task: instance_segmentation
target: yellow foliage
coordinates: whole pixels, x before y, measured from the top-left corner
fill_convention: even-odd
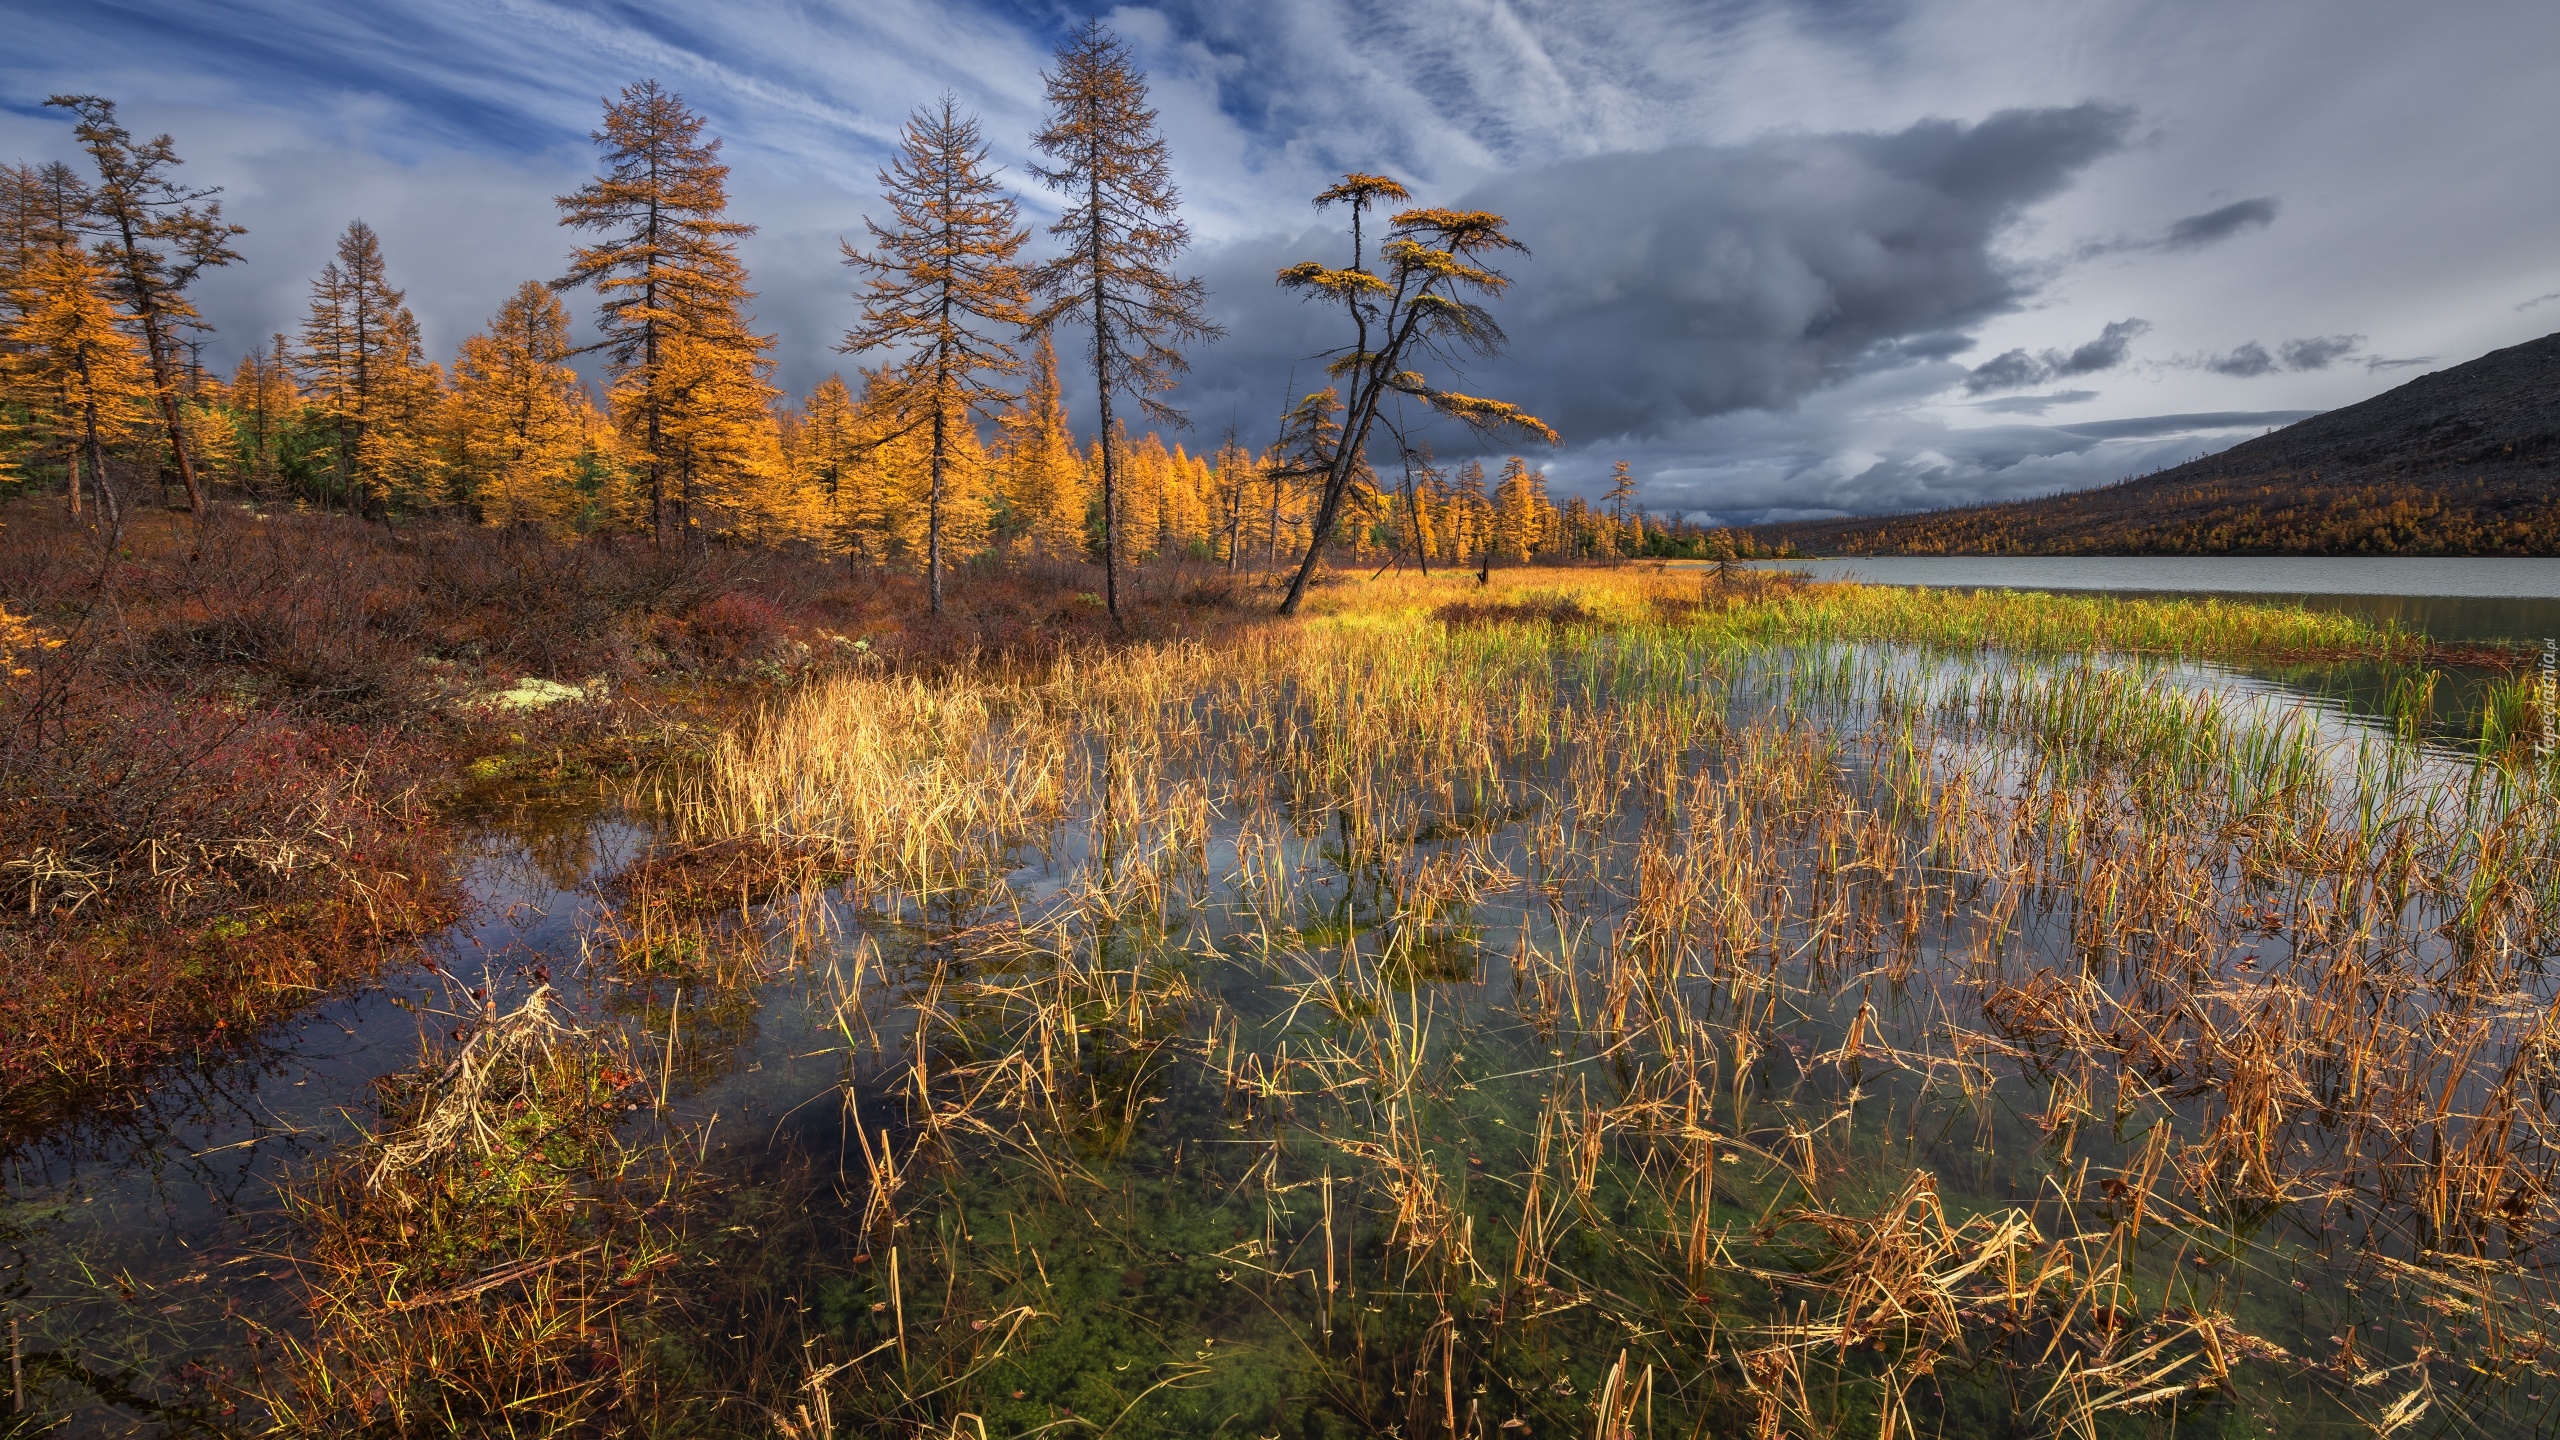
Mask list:
[[[545,285],[529,280],[508,300],[485,333],[465,339],[455,365],[454,440],[464,492],[490,524],[535,524],[558,530],[580,511],[584,497],[577,491],[578,463],[587,442],[588,410],[576,373],[564,363],[570,351],[568,314]]]
[[[917,397],[875,379],[866,389],[862,428],[869,433],[864,454],[853,468],[850,503],[838,506],[839,521],[850,549],[877,563],[902,562],[921,565],[926,561],[933,471],[931,415],[917,416],[902,403]],[[942,508],[942,542],[946,556],[956,558],[983,553],[989,541],[995,469],[972,426],[946,421]]]
[[[4,604],[0,604],[0,675],[16,678],[30,673],[29,669],[16,663],[20,655],[29,650],[59,648],[65,643],[61,638],[46,636],[34,627],[28,617],[12,614]]]
[[[1000,419],[999,486],[1015,533],[1020,534],[1036,554],[1081,557],[1087,546],[1086,517],[1093,483],[1074,442],[1060,398],[1054,346],[1044,331],[1035,344],[1032,382],[1019,402]]]
[[[85,251],[67,246],[37,252],[11,286],[7,297],[16,317],[0,335],[0,394],[24,410],[42,443],[59,447],[74,470],[74,505],[78,503],[77,469],[86,460],[95,483],[106,484],[96,472],[107,450],[154,423],[154,394],[140,345],[119,326],[120,314],[107,295],[105,273]]]

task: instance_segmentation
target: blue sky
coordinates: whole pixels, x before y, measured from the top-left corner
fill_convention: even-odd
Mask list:
[[[1501,312],[1515,350],[1470,379],[1555,420],[1567,443],[1544,460],[1562,490],[1593,489],[1614,458],[1634,460],[1654,508],[1732,520],[1929,506],[2044,492],[2136,474],[2560,326],[2560,86],[2560,5],[2524,3],[1902,1],[1541,3],[1202,2],[1102,11],[1147,63],[1226,341],[1197,351],[1185,395],[1200,446],[1230,423],[1255,440],[1334,335],[1268,283],[1278,264],[1340,248],[1305,199],[1344,168],[1391,172],[1426,199],[1502,209],[1533,247]],[[173,132],[196,181],[222,185],[248,260],[202,285],[219,357],[299,323],[309,278],[349,219],[372,222],[440,357],[524,279],[556,275],[566,247],[550,201],[589,173],[600,96],[641,77],[676,87],[722,135],[780,380],[796,393],[847,361],[831,349],[854,315],[835,245],[877,207],[875,175],[905,115],[948,89],[975,113],[1019,183],[1048,51],[1083,8],[801,0],[571,5],[539,0],[206,0],[155,5],[0,1],[0,156],[72,158],[67,126],[40,102],[58,89],[113,95],[136,130]]]

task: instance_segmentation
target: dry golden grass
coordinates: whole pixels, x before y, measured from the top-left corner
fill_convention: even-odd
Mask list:
[[[2490,1415],[2500,1386],[2541,1383],[2560,1238],[2560,1030],[2543,969],[2560,945],[2560,803],[2513,747],[2469,757],[2201,688],[2159,660],[2412,654],[2407,636],[2241,608],[1931,598],[1637,568],[1348,579],[1316,591],[1307,620],[905,673],[868,663],[811,681],[657,790],[668,845],[625,875],[598,949],[669,1023],[648,1048],[563,1031],[531,1010],[487,1026],[394,1096],[378,1144],[303,1195],[314,1320],[260,1392],[283,1431],[681,1428],[688,1384],[783,1434],[1205,1433],[1235,1414],[1421,1436],[1933,1433],[1971,1405],[2056,1436],[2314,1414],[2333,1427]],[[614,1108],[685,1077],[668,986],[735,1021],[786,983],[841,1070],[839,1305],[821,1320],[805,1255],[656,1281],[653,1256],[696,1253],[680,1145],[623,1139]],[[1117,1314],[1138,1330],[1251,1316],[1253,1359],[1187,1332],[1145,1366],[1084,1336]],[[1152,1275],[1184,1265],[1216,1306],[1158,1313]],[[1216,1388],[1255,1364],[1286,1394]],[[663,1359],[674,1333],[714,1379]]]

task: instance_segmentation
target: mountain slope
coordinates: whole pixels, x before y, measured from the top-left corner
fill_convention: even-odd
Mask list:
[[[2560,333],[2489,354],[2166,471],[2108,486],[2032,500],[1909,515],[1773,524],[1752,531],[1764,543],[1786,542],[1812,554],[2361,554],[2560,555]]]

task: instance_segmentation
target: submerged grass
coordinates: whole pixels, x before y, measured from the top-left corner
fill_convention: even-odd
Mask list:
[[[621,1032],[580,1029],[560,1018],[553,990],[543,985],[506,1013],[484,1003],[413,1071],[379,1081],[381,1113],[368,1142],[339,1153],[284,1196],[297,1238],[287,1256],[307,1313],[260,1329],[254,1366],[234,1391],[265,1432],[296,1435],[625,1433],[674,1428],[710,1409],[713,1384],[695,1363],[676,1273],[705,1246],[685,1241],[706,1201],[698,1176],[669,1134],[633,1131],[630,1113],[651,1108],[650,1063]]]

